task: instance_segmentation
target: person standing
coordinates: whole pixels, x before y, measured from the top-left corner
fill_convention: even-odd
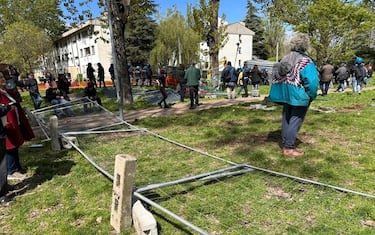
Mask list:
[[[180,97],[180,102],[184,102],[185,97],[186,93],[187,83],[187,79],[185,77],[185,68],[184,64],[180,64],[180,65],[177,71],[177,75],[178,85],[179,89],[178,90]]]
[[[339,85],[336,91],[339,92],[343,92],[345,90],[346,86],[346,81],[347,81],[349,77],[349,73],[345,63],[341,63],[340,67],[335,71],[335,72]]]
[[[250,76],[252,87],[252,96],[255,97],[260,97],[259,86],[262,81],[262,72],[259,70],[258,65],[254,65],[251,71],[250,72]]]
[[[196,67],[194,62],[192,62],[190,66],[186,71],[185,74],[185,78],[187,82],[187,86],[189,87],[190,103],[190,109],[193,109],[197,107],[195,106],[199,106],[199,97],[198,93],[199,89],[199,82],[201,75],[201,73],[199,69],[197,68]]]
[[[25,86],[29,92],[29,94],[30,96],[35,110],[39,109],[43,100],[43,99],[39,91],[38,84],[37,80],[35,79],[33,71],[28,74],[28,78],[24,82]]]
[[[242,96],[244,97],[248,97],[248,87],[250,76],[250,71],[251,71],[249,66],[248,65],[246,61],[244,64],[243,70],[242,68],[243,74],[243,88],[245,92],[246,93]]]
[[[363,83],[367,75],[367,71],[365,67],[364,66],[363,60],[361,57],[357,57],[353,68],[354,72],[354,77],[351,79],[355,80],[355,84],[353,81],[353,92],[356,93],[361,94]]]
[[[282,153],[284,156],[295,157],[303,156],[304,152],[297,150],[295,144],[298,132],[300,130],[309,106],[312,101],[316,98],[319,85],[319,75],[313,60],[308,56],[306,52],[310,45],[309,37],[305,34],[301,33],[297,33],[291,40],[291,52],[284,57],[277,65],[276,72],[273,76],[273,80],[268,98],[269,101],[283,105],[281,127],[282,144],[283,146]]]
[[[227,61],[226,66],[223,70],[221,76],[221,78],[226,87],[227,95],[228,99],[235,99],[235,89],[237,82],[237,78],[235,70],[235,68],[231,66],[231,61]]]
[[[159,107],[162,108],[162,103],[164,103],[164,108],[170,108],[166,101],[167,97],[168,97],[166,89],[166,73],[168,72],[164,68],[160,70],[160,73],[157,80],[157,83],[159,87],[160,92],[162,96],[162,98],[158,103]]]
[[[110,74],[111,80],[114,87],[116,87],[115,80],[115,74],[114,67],[113,63],[112,63],[109,68],[108,70]]]
[[[334,75],[335,70],[333,65],[332,65],[328,62],[326,62],[322,67],[320,73],[320,87],[322,94],[322,96],[324,96],[328,94],[329,87],[331,83],[332,79]]]
[[[19,152],[19,147],[23,144],[25,140],[30,140],[35,137],[31,127],[25,114],[23,109],[20,104],[16,99],[16,97],[11,89],[6,89],[6,84],[4,75],[0,72],[0,104],[3,106],[12,106],[10,110],[6,113],[6,117],[1,119],[3,127],[4,125],[6,130],[6,134],[5,143],[6,151],[5,155],[7,163],[7,180],[21,180],[25,178],[23,174],[26,170],[22,167],[20,163]]]
[[[10,201],[10,199],[6,197],[8,184],[7,183],[7,169],[6,148],[6,130],[5,128],[6,124],[5,119],[6,121],[6,115],[11,109],[11,105],[7,104],[3,104],[1,105],[0,106],[0,119],[1,117],[0,126],[0,204],[6,202]],[[0,83],[2,83],[4,79],[4,76],[2,72],[0,72]]]
[[[104,79],[105,74],[103,66],[102,67],[101,63],[97,63],[98,71],[98,76],[99,86],[101,89],[103,83],[103,87],[106,88],[105,82]]]
[[[93,83],[96,88],[98,87],[96,81],[95,75],[94,74],[95,70],[92,66],[92,63],[88,63],[87,69],[86,70],[86,74],[89,81]]]

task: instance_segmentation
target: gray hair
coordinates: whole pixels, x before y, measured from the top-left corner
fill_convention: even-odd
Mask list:
[[[292,38],[290,44],[291,42],[291,50],[297,50],[305,52],[310,46],[310,41],[308,35],[303,33],[296,33]]]

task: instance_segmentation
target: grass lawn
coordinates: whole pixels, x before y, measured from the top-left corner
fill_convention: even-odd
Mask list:
[[[248,164],[255,167],[311,180],[361,193],[365,196],[343,192],[327,187],[304,183],[288,177],[283,177],[260,170],[236,176],[215,178],[161,188],[141,193],[210,234],[375,234],[375,152],[373,140],[375,133],[374,115],[375,111],[375,90],[369,89],[359,95],[350,93],[331,93],[327,96],[320,96],[313,102],[298,137],[298,147],[305,151],[305,156],[297,159],[289,159],[282,156],[280,148],[280,129],[281,107],[277,106],[275,110],[250,109],[250,103],[243,103],[231,106],[206,110],[196,110],[183,114],[164,117],[152,117],[139,120],[132,124],[149,129],[153,134],[118,133],[109,135],[87,135],[78,138],[81,149],[107,171],[113,173],[115,156],[120,153],[131,154],[137,158],[137,173],[135,183],[137,187],[174,180],[217,170],[237,164]],[[112,191],[112,183],[96,170],[75,150],[52,151],[47,143],[43,148],[29,148],[27,143],[21,149],[21,161],[28,169],[29,179],[14,185],[16,196],[11,204],[1,207],[0,220],[0,233],[11,234],[112,234],[113,230],[109,223]],[[196,234],[192,230],[157,209],[150,207],[158,223],[160,234]],[[159,135],[200,151],[194,151],[160,139]],[[322,110],[334,109],[335,112],[317,112],[315,108]],[[263,85],[261,92],[266,95],[269,87]],[[134,230],[130,228],[122,234],[135,234]],[[112,102],[104,99],[104,107]]]

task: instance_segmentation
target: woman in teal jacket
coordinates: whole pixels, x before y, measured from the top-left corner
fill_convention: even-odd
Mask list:
[[[313,61],[306,53],[307,50],[310,44],[308,36],[306,34],[298,33],[291,39],[292,48],[290,53],[283,58],[280,62],[275,65],[272,84],[268,100],[283,105],[282,118],[282,131],[283,155],[294,157],[302,156],[304,153],[297,150],[295,144],[298,132],[302,125],[310,103],[316,98],[319,84],[318,72]]]

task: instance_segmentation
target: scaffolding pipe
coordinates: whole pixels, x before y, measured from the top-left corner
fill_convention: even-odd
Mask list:
[[[210,234],[203,230],[186,220],[177,215],[170,211],[144,196],[137,192],[134,192],[134,196],[148,204],[154,207],[168,215],[185,225],[189,227],[200,234],[205,235],[206,235]]]
[[[110,133],[127,132],[132,132],[139,131],[141,132],[147,130],[145,129],[139,128],[141,129],[120,129],[116,130],[100,131],[79,131],[65,132],[64,135],[77,135],[94,134],[106,134]]]
[[[162,183],[153,184],[145,186],[138,187],[135,191],[138,192],[142,192],[151,190],[164,187],[180,184],[190,182],[197,180],[205,179],[206,178],[214,175],[241,167],[246,167],[246,165],[236,165],[238,166],[234,166],[226,168],[225,168],[210,172],[201,174],[194,176],[188,177],[181,179],[176,180],[168,182]]]

